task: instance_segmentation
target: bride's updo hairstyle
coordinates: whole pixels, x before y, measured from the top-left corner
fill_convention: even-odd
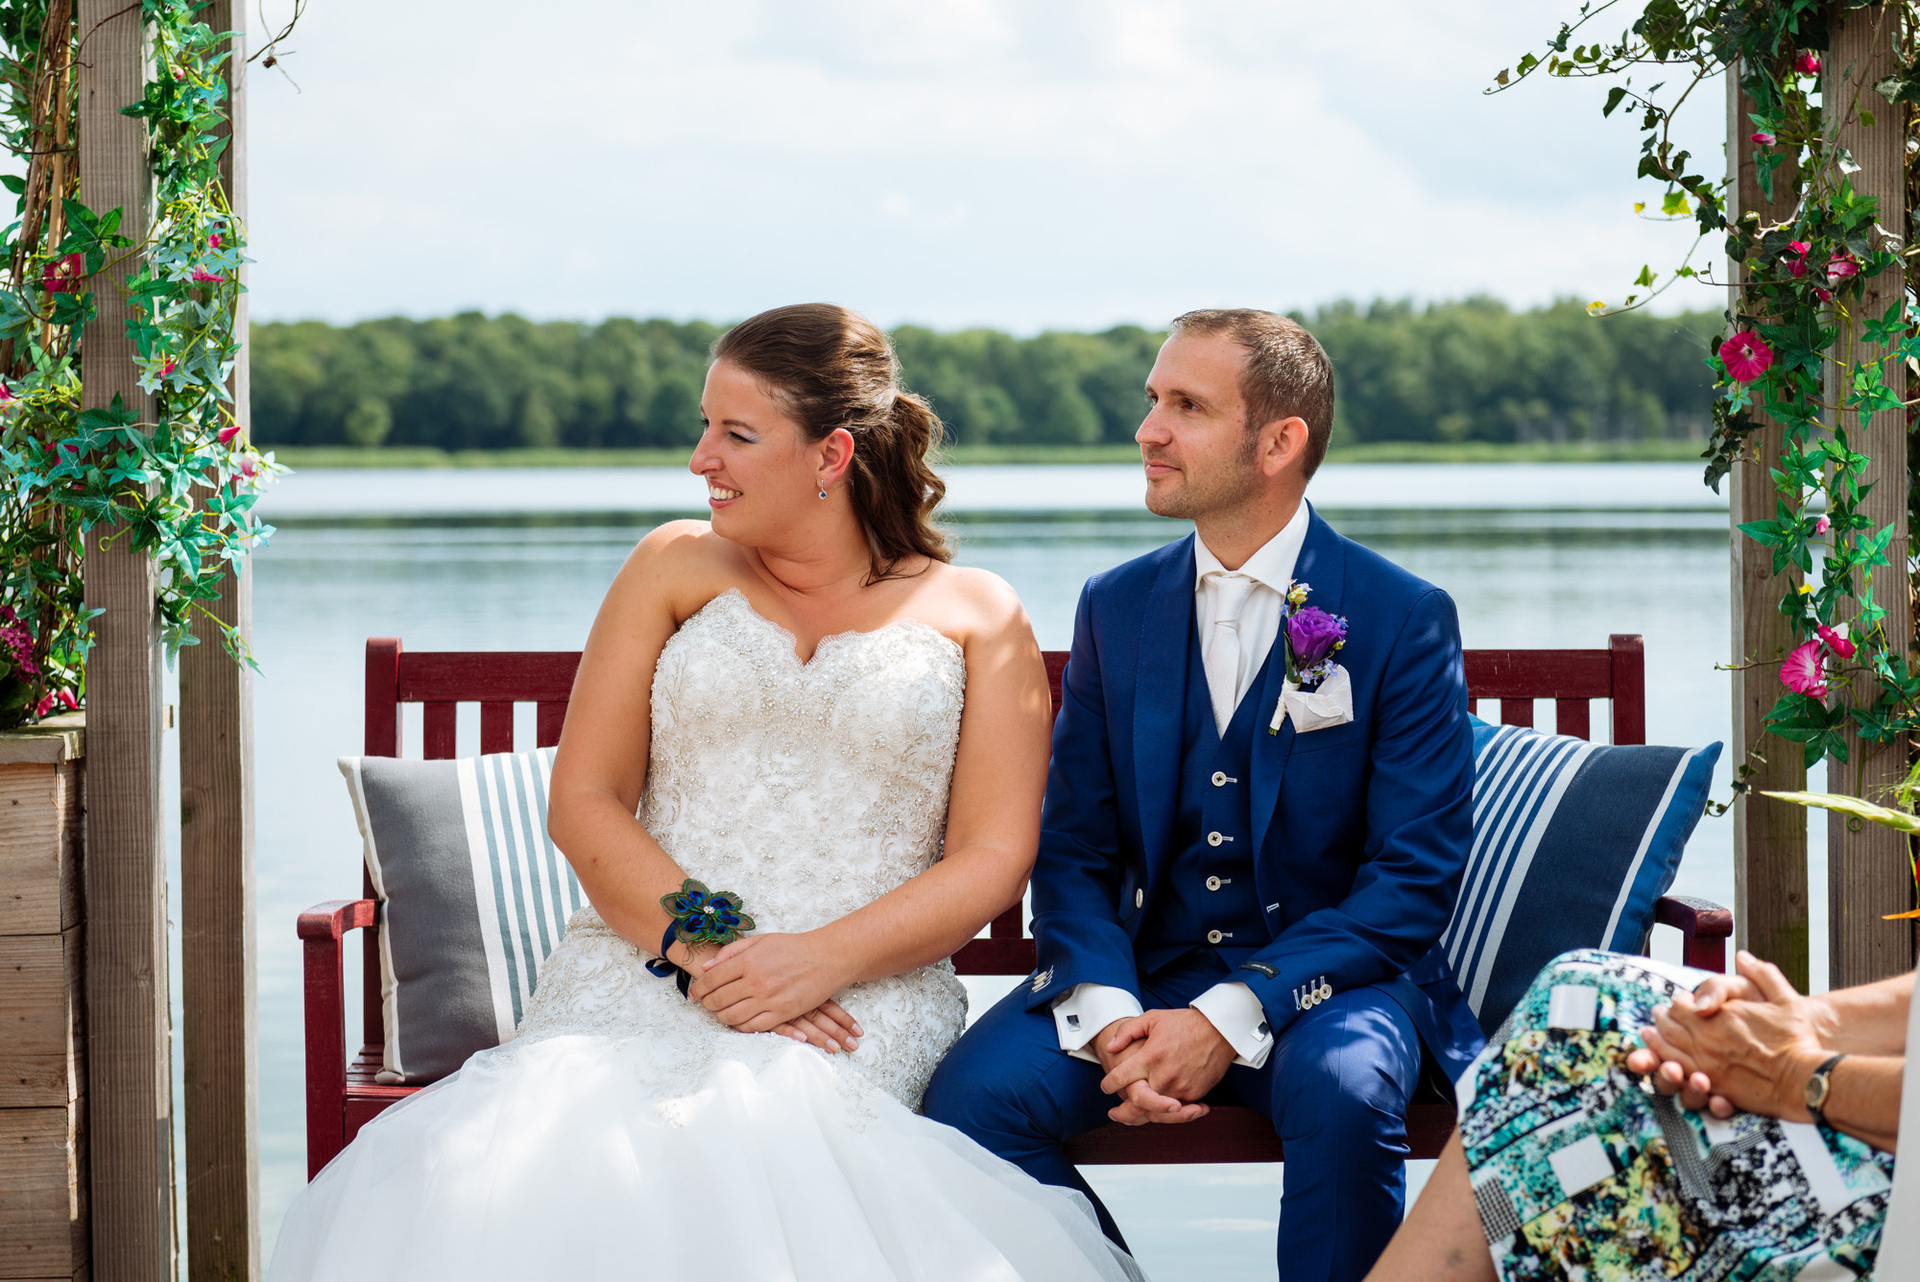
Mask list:
[[[870,582],[900,576],[900,562],[919,555],[944,563],[952,559],[945,537],[932,523],[932,515],[946,489],[927,459],[942,438],[942,424],[924,399],[898,386],[898,363],[886,335],[868,320],[841,306],[816,303],[785,306],[760,313],[731,328],[713,344],[712,355],[754,375],[778,404],[816,442],[842,427],[852,435],[856,447],[846,474],[854,507],[865,527],[871,551]]]

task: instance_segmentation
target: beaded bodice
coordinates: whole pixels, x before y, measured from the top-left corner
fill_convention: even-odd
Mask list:
[[[934,628],[911,621],[823,638],[810,661],[800,663],[790,633],[755,612],[742,593],[730,589],[691,616],[662,649],[653,679],[648,773],[638,816],[645,828],[690,876],[741,895],[760,932],[804,932],[854,912],[925,870],[939,854],[964,697],[966,662],[959,646]],[[690,1088],[719,1058],[759,1064],[795,1045],[771,1034],[736,1034],[643,969],[647,954],[614,934],[591,908],[576,915],[548,963],[513,1044],[579,1032],[647,1042],[664,1089]],[[856,1053],[831,1057],[843,1076],[887,1091],[912,1107],[965,1021],[965,995],[949,964],[945,962],[854,986],[837,997],[868,1033]]]

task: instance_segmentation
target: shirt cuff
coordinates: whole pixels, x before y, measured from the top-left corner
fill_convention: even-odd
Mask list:
[[[1271,1052],[1274,1042],[1269,1024],[1260,1001],[1247,984],[1239,982],[1225,982],[1216,985],[1192,1000],[1190,1006],[1204,1015],[1236,1052],[1234,1064],[1259,1069],[1263,1066]]]
[[[1082,982],[1055,1001],[1052,1008],[1061,1049],[1074,1057],[1096,1063],[1100,1062],[1096,1052],[1089,1044],[1098,1033],[1116,1020],[1140,1016],[1143,1012],[1140,1003],[1132,993],[1116,987]]]

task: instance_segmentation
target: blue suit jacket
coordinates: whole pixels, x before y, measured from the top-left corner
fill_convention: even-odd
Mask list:
[[[1276,1037],[1299,1015],[1294,990],[1323,977],[1336,992],[1376,984],[1398,999],[1449,1076],[1461,1071],[1481,1043],[1480,1033],[1436,944],[1453,910],[1471,840],[1473,760],[1457,614],[1448,595],[1337,533],[1314,512],[1293,577],[1311,586],[1310,603],[1350,621],[1340,659],[1352,679],[1353,721],[1300,735],[1289,718],[1276,735],[1267,729],[1284,677],[1284,664],[1270,663],[1263,685],[1247,693],[1260,711],[1251,764],[1252,846],[1267,941],[1232,974],[1258,995]],[[1140,992],[1133,943],[1160,893],[1174,850],[1187,648],[1193,631],[1195,561],[1191,536],[1090,579],[1080,599],[1054,739],[1032,895],[1038,964],[1027,1002],[1035,1010],[1086,981]]]

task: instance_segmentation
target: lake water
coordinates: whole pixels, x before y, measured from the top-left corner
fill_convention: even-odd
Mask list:
[[[362,645],[369,635],[399,635],[410,649],[578,649],[604,590],[633,543],[663,517],[703,511],[702,483],[673,469],[317,471],[286,478],[262,506],[279,531],[257,561],[256,605],[259,885],[259,1008],[263,1223],[269,1249],[282,1213],[304,1179],[301,971],[293,920],[308,904],[358,894],[358,837],[334,758],[361,750]],[[1691,746],[1728,737],[1729,679],[1713,667],[1728,657],[1728,541],[1724,501],[1702,487],[1695,465],[1565,465],[1561,466],[1328,466],[1309,494],[1338,528],[1452,593],[1469,647],[1601,647],[1610,632],[1639,632],[1647,638],[1649,739]],[[1066,648],[1077,594],[1087,576],[1182,535],[1187,527],[1146,515],[1137,467],[954,468],[948,507],[961,561],[1002,574],[1024,598],[1043,648]],[[1278,1167],[1103,1169],[1092,1173],[1155,1278],[1271,1279]],[[1731,903],[1731,834],[1725,820],[1704,819],[1692,843],[1676,889]],[[1824,959],[1824,841],[1813,842],[1814,956]],[[477,725],[462,721],[462,752],[477,750]],[[976,1010],[1005,987],[975,983]],[[1673,941],[1656,939],[1657,951],[1678,958]],[[1715,795],[1727,796],[1725,760]]]

